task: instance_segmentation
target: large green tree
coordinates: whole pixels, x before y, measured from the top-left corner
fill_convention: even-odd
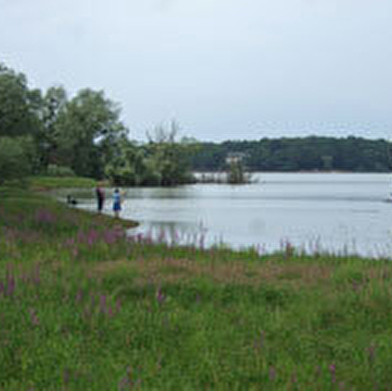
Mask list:
[[[11,69],[0,63],[0,183],[9,180],[22,179],[33,171],[35,161],[37,156],[34,148],[33,139],[37,133],[40,126],[39,115],[38,115],[40,104],[40,90],[30,90],[27,84],[27,80],[24,74],[18,73]]]
[[[39,126],[39,120],[37,116],[37,100],[39,97],[39,90],[29,90],[26,77],[23,73],[18,73],[11,69],[0,63],[0,136],[17,136],[29,134],[33,134]]]
[[[90,89],[83,89],[72,100],[68,101],[60,112],[56,124],[57,153],[59,161],[61,164],[71,167],[77,175],[87,176],[100,178],[103,174],[103,167],[111,158],[117,142],[126,134],[126,129],[120,120],[120,109],[117,104],[106,98],[103,91],[94,91]]]
[[[36,141],[40,159],[40,165],[42,170],[46,171],[50,164],[55,165],[59,165],[58,151],[60,135],[59,130],[59,121],[60,115],[64,113],[67,101],[67,94],[65,90],[62,86],[54,86],[49,88],[41,98],[38,109],[40,121],[41,123],[37,134]]]

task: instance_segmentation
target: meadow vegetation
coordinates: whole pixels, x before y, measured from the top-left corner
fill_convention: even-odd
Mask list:
[[[0,191],[0,390],[108,390],[151,389],[174,390],[194,389],[241,390],[392,390],[392,267],[388,260],[374,260],[318,254],[311,256],[298,253],[288,243],[280,253],[260,255],[253,249],[235,251],[225,248],[203,248],[202,242],[184,247],[163,240],[154,244],[150,238],[125,233],[124,224],[111,218],[95,215],[66,207],[44,195],[25,190],[2,187]]]
[[[69,188],[87,188],[94,189],[96,185],[96,181],[90,178],[79,177],[71,176],[60,177],[40,176],[32,176],[27,181],[29,185],[33,190],[40,191],[52,190],[56,189]]]

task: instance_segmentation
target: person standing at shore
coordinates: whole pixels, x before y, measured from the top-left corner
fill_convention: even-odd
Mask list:
[[[119,214],[121,210],[121,203],[122,203],[120,191],[117,187],[114,191],[113,196],[113,210],[116,218],[119,218]]]
[[[104,191],[98,183],[96,189],[97,207],[98,213],[102,213],[103,207],[104,207],[105,195]]]

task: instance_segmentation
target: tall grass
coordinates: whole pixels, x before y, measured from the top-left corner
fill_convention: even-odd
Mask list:
[[[71,390],[188,389],[257,390],[392,390],[392,269],[389,262],[320,254],[316,257],[298,254],[288,245],[280,254],[259,256],[253,249],[236,252],[226,249],[204,249],[196,246],[180,247],[174,244],[154,243],[147,237],[125,235],[123,225],[112,219],[68,209],[41,195],[14,189],[0,189],[0,390]]]

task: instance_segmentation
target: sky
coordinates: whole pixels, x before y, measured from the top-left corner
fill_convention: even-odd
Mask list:
[[[353,135],[370,138],[392,138],[392,0],[110,0],[0,0],[0,62],[26,74],[31,86],[45,89],[53,85],[62,84],[71,95],[83,88],[103,89],[109,98],[121,104],[123,121],[130,128],[130,138],[142,140],[153,127],[175,119],[179,124],[182,135],[205,141],[221,141],[229,139],[252,139],[314,135],[339,136]]]

